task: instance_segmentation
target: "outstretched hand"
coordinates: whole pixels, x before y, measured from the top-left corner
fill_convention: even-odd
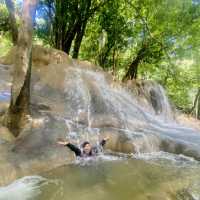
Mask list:
[[[68,140],[58,139],[57,142],[57,144],[65,146],[65,145],[69,144],[69,141]]]
[[[104,138],[102,139],[106,141],[107,141],[111,138],[108,136]]]

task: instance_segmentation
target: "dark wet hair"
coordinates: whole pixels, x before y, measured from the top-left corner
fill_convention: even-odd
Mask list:
[[[86,141],[85,142],[84,141],[82,145],[81,145],[83,149],[87,144],[91,144],[87,141]]]

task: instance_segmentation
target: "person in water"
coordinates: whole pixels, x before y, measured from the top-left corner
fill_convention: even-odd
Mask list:
[[[57,143],[61,145],[66,146],[72,151],[74,152],[76,156],[82,157],[86,157],[95,156],[99,153],[99,148],[97,146],[93,146],[87,141],[83,142],[82,147],[82,149],[79,148],[75,145],[71,143],[69,143],[71,142],[67,140],[63,141],[65,140],[59,140]],[[109,137],[105,137],[105,138],[101,140],[100,145],[102,147],[104,146],[109,139]]]

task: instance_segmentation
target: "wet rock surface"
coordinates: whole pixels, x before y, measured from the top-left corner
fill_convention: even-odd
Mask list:
[[[136,87],[134,83],[121,84],[113,81],[111,77],[99,68],[87,62],[72,60],[66,54],[58,52],[55,50],[45,50],[40,47],[41,54],[33,55],[33,64],[31,86],[31,117],[30,122],[19,137],[15,139],[7,139],[6,135],[11,135],[8,130],[6,133],[4,129],[0,129],[0,171],[1,176],[0,180],[0,184],[8,183],[17,177],[54,168],[61,165],[69,163],[74,160],[74,154],[64,147],[57,146],[56,142],[58,138],[68,138],[79,146],[83,141],[88,140],[95,144],[105,136],[110,136],[110,140],[105,147],[113,151],[129,153],[164,151],[191,156],[200,161],[200,134],[192,129],[180,126],[175,121],[174,116],[167,98],[164,93],[162,87],[155,83],[146,81],[142,82]],[[12,65],[0,65],[0,112],[4,112],[8,106],[9,102],[9,95],[12,70]],[[51,61],[54,55],[61,56],[55,62]]]

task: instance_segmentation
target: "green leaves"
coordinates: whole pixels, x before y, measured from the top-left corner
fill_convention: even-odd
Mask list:
[[[5,4],[1,2],[0,3],[0,31],[4,31],[4,32],[9,30],[8,16],[8,14],[9,16],[8,11]]]

